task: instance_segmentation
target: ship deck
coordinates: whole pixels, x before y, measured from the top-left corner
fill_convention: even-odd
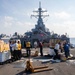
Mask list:
[[[48,65],[49,67],[53,67],[53,70],[46,71],[34,73],[27,73],[23,70],[25,70],[25,68],[16,68],[14,67],[14,63],[18,62],[17,61],[9,63],[1,65],[0,66],[0,75],[75,75],[75,64],[72,64],[72,65],[66,62],[52,63],[49,62],[41,63],[38,61],[37,60],[37,64],[35,60],[34,65],[38,65],[39,63],[39,65],[43,64],[44,65]],[[71,49],[71,52],[74,56],[75,58],[75,49]],[[44,58],[39,56],[40,57],[35,57],[31,59],[37,59],[35,58],[39,59],[43,59],[41,58],[45,59]],[[47,51],[48,48],[45,48],[43,49]],[[27,57],[23,59],[29,59]],[[48,57],[48,59],[49,59],[49,58]]]

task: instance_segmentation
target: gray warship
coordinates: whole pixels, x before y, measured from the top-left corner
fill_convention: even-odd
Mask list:
[[[48,14],[46,15],[42,14],[48,11],[47,10],[43,10],[41,7],[41,2],[39,2],[39,6],[38,10],[32,12],[34,12],[38,14],[36,15],[32,15],[30,16],[34,17],[38,19],[37,22],[37,24],[35,24],[35,28],[31,30],[33,31],[29,32],[26,32],[25,35],[27,36],[27,40],[30,40],[32,44],[36,41],[38,42],[39,41],[44,42],[48,42],[51,41],[49,40],[53,38],[54,39],[58,39],[65,40],[69,41],[69,38],[65,35],[61,35],[61,36],[55,33],[52,34],[49,30],[49,29],[45,27],[45,25],[43,21],[43,18],[50,16]]]
[[[30,41],[33,47],[33,45],[36,40],[37,43],[41,41],[42,42],[46,42],[47,43],[52,39],[56,39],[67,40],[69,43],[69,37],[67,37],[67,35],[62,34],[64,35],[59,35],[56,33],[51,33],[47,27],[46,29],[44,22],[43,23],[43,18],[50,16],[48,14],[46,15],[42,14],[48,11],[47,10],[43,10],[41,6],[41,2],[39,2],[39,6],[38,10],[32,12],[34,12],[38,14],[36,15],[31,15],[31,17],[34,17],[38,19],[37,22],[37,24],[35,24],[35,28],[31,29],[31,31],[27,32],[24,33],[24,36],[20,37],[17,33],[17,32],[13,35],[16,36],[14,39],[20,39],[22,44],[22,47],[24,47],[26,41]],[[12,39],[12,38],[11,37],[11,39]]]
[[[35,28],[31,30],[33,31],[31,32],[26,32],[25,35],[29,37],[28,38],[31,42],[38,41],[42,41],[40,42],[47,41],[48,41],[50,37],[50,33],[49,29],[45,27],[45,25],[43,21],[43,17],[44,18],[48,16],[50,15],[45,15],[42,13],[47,12],[47,10],[43,10],[41,7],[41,2],[39,2],[39,6],[38,10],[32,12],[34,12],[38,14],[36,15],[31,15],[31,17],[34,17],[38,19],[37,24],[35,24]]]

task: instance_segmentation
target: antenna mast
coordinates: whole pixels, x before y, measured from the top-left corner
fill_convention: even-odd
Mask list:
[[[38,14],[36,15],[31,15],[31,17],[34,17],[40,19],[44,18],[50,15],[45,15],[42,13],[47,12],[47,10],[43,10],[41,7],[41,2],[39,2],[39,6],[38,10],[32,12],[36,12]]]

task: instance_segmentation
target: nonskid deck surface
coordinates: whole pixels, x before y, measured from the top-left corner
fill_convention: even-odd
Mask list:
[[[75,75],[75,64],[71,63],[73,64],[66,62],[52,63],[49,62],[45,63],[40,63],[38,62],[33,65],[39,64],[40,66],[41,64],[44,65],[48,65],[49,67],[53,67],[53,70],[49,71],[51,70],[47,71],[40,72],[34,73],[25,73],[25,68],[21,67],[19,67],[18,68],[14,67],[14,64],[19,62],[18,61],[14,61],[16,62],[9,63],[2,65],[0,65],[0,75],[43,75],[41,74],[46,75]],[[32,63],[34,60],[35,62],[39,60],[43,57],[38,56],[40,57],[30,58],[33,60]],[[70,51],[72,52],[71,53],[75,56],[75,49],[74,49]],[[26,60],[29,58],[24,58],[22,60]],[[45,48],[44,51],[46,49],[46,52],[48,48]],[[73,60],[75,60],[74,58]],[[24,61],[22,61],[20,61],[22,62]],[[46,61],[46,58],[45,59]],[[43,60],[44,60],[44,59],[43,58]],[[26,62],[24,62],[24,63],[25,63]],[[37,60],[37,59],[38,59],[38,60]],[[35,60],[36,60],[36,61],[35,61]]]

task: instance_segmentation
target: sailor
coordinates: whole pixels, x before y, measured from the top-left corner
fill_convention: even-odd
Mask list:
[[[18,57],[20,60],[22,55],[21,54],[21,45],[20,41],[16,42],[18,43]]]
[[[13,56],[12,45],[11,47],[12,43],[13,42],[9,41],[9,44],[11,56],[12,58]]]
[[[30,56],[31,52],[30,47],[31,47],[31,43],[29,41],[27,42],[26,43],[26,48],[27,56]]]
[[[15,40],[12,40],[10,44],[11,53],[12,59],[13,62],[15,59]]]
[[[60,42],[57,41],[55,45],[54,52],[55,50],[56,56],[55,54],[54,59],[60,59],[60,54],[59,56],[60,48]]]
[[[40,52],[41,56],[43,56],[43,46],[42,42],[39,42]]]
[[[16,60],[20,59],[18,57],[18,44],[15,39],[14,48],[14,52],[15,60]]]
[[[35,40],[34,45],[35,50],[37,47],[37,42]]]
[[[68,43],[65,41],[64,46],[65,57],[68,58],[70,56],[70,52]]]

